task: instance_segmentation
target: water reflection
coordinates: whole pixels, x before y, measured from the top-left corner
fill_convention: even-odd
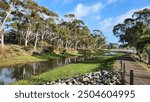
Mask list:
[[[18,80],[29,78],[33,75],[35,75],[39,74],[43,72],[45,72],[51,69],[53,69],[57,67],[65,65],[71,63],[76,63],[78,61],[83,61],[87,58],[85,57],[81,57],[81,56],[79,57],[71,57],[67,58],[53,59],[48,61],[40,62],[31,63],[25,64],[21,64],[13,66],[1,67],[0,70],[0,84],[9,84],[14,82]]]
[[[16,81],[16,77],[15,79],[13,76],[14,69],[12,69],[4,68],[0,70],[0,84],[6,84],[11,83]]]

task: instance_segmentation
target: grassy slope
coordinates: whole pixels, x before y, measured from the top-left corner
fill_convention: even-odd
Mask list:
[[[50,59],[64,57],[72,56],[76,55],[74,56],[79,56],[80,54],[73,53],[69,54],[70,53],[60,54],[53,54],[37,55],[32,55],[28,53],[30,52],[25,51],[22,46],[16,45],[4,45],[6,46],[2,49],[1,47],[0,50],[0,67],[3,66],[13,65],[23,63],[33,62],[42,61],[46,61]]]
[[[17,82],[13,83],[14,84],[25,84],[25,85],[29,84],[33,85],[34,84],[42,84],[44,82],[51,81],[55,80],[60,79],[71,77],[82,74],[90,72],[92,72],[104,69],[109,70],[113,67],[116,57],[117,58],[123,55],[121,54],[123,53],[120,53],[114,56],[98,56],[97,54],[97,57],[93,59],[89,60],[86,61],[81,63],[71,64],[65,66],[59,67],[53,70],[51,70],[49,71],[36,76],[33,76],[32,78],[25,80],[21,80]]]
[[[43,55],[34,55],[26,54],[28,55],[18,56],[16,57],[3,60],[0,61],[0,66],[3,66],[8,65],[6,66],[11,65],[13,65],[23,63],[33,62],[42,61],[46,61],[50,59],[60,58],[61,57],[65,57],[77,55],[79,56],[79,54],[62,54],[58,55],[54,54],[50,54],[46,55],[47,54]]]
[[[150,71],[150,65],[147,64],[143,62],[139,61],[138,56],[134,54],[131,55],[131,57],[137,62],[133,62],[133,63],[137,63],[141,65],[141,66],[149,71]]]

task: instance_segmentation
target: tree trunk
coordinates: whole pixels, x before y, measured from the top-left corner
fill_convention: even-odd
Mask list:
[[[84,46],[83,44],[82,49],[85,50],[85,45]]]
[[[34,46],[34,50],[38,49],[37,48],[37,40],[36,38]]]
[[[148,49],[145,49],[146,53],[147,51],[148,57],[148,63],[150,66],[150,53]]]
[[[22,41],[21,36],[19,36],[19,43],[21,46]]]
[[[68,41],[66,41],[65,45],[65,49],[68,49]]]
[[[142,62],[142,58],[140,54],[138,54],[140,62]]]
[[[77,42],[75,42],[75,47],[73,48],[77,49]]]
[[[4,34],[1,34],[1,47],[4,47]]]
[[[41,48],[43,48],[44,36],[44,34],[42,34],[41,39]]]
[[[26,48],[28,44],[28,40],[26,39],[25,39],[25,46]]]
[[[37,45],[38,39],[38,32],[37,32],[35,40],[34,49],[35,51],[37,49]]]
[[[8,12],[6,16],[2,22],[2,24],[0,26],[0,33],[2,33],[3,29],[3,27],[4,27],[7,20],[9,16],[13,9],[13,6],[16,4],[12,5],[14,4],[12,3],[8,6],[10,6],[10,10]],[[4,47],[4,34],[1,34],[1,43],[1,47]]]
[[[76,41],[75,44],[75,49],[79,49],[78,48],[79,41]]]
[[[148,63],[150,66],[150,53],[148,53]]]
[[[61,48],[64,48],[64,44],[63,39],[61,43]]]

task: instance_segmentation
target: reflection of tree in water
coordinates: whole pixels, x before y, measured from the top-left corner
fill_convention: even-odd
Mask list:
[[[31,69],[27,67],[29,66],[26,64],[24,65],[19,65],[15,66],[14,75],[15,78],[17,78],[17,80],[24,79],[26,77],[26,73],[29,72],[27,71]]]
[[[24,64],[20,64],[12,67],[2,68],[0,71],[0,85],[2,81],[3,83],[3,80],[6,81],[8,80],[8,83],[11,83],[17,80],[25,79],[29,78],[33,75],[35,75],[45,72],[49,70],[51,70],[59,66],[62,66],[70,63],[74,63],[76,62],[85,60],[85,58],[83,57],[70,57],[68,58],[54,59],[47,61],[43,62],[39,62]]]

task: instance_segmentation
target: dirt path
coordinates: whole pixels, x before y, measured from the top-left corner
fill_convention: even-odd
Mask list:
[[[127,54],[118,59],[121,60],[122,60],[123,63],[125,63],[125,67],[126,71],[125,76],[125,84],[128,84],[126,85],[130,84],[130,75],[129,77],[130,73],[130,70],[133,69],[134,71],[134,85],[150,85],[150,71],[148,71],[148,70],[144,68],[140,65],[136,63],[135,62],[130,56],[131,55]]]

